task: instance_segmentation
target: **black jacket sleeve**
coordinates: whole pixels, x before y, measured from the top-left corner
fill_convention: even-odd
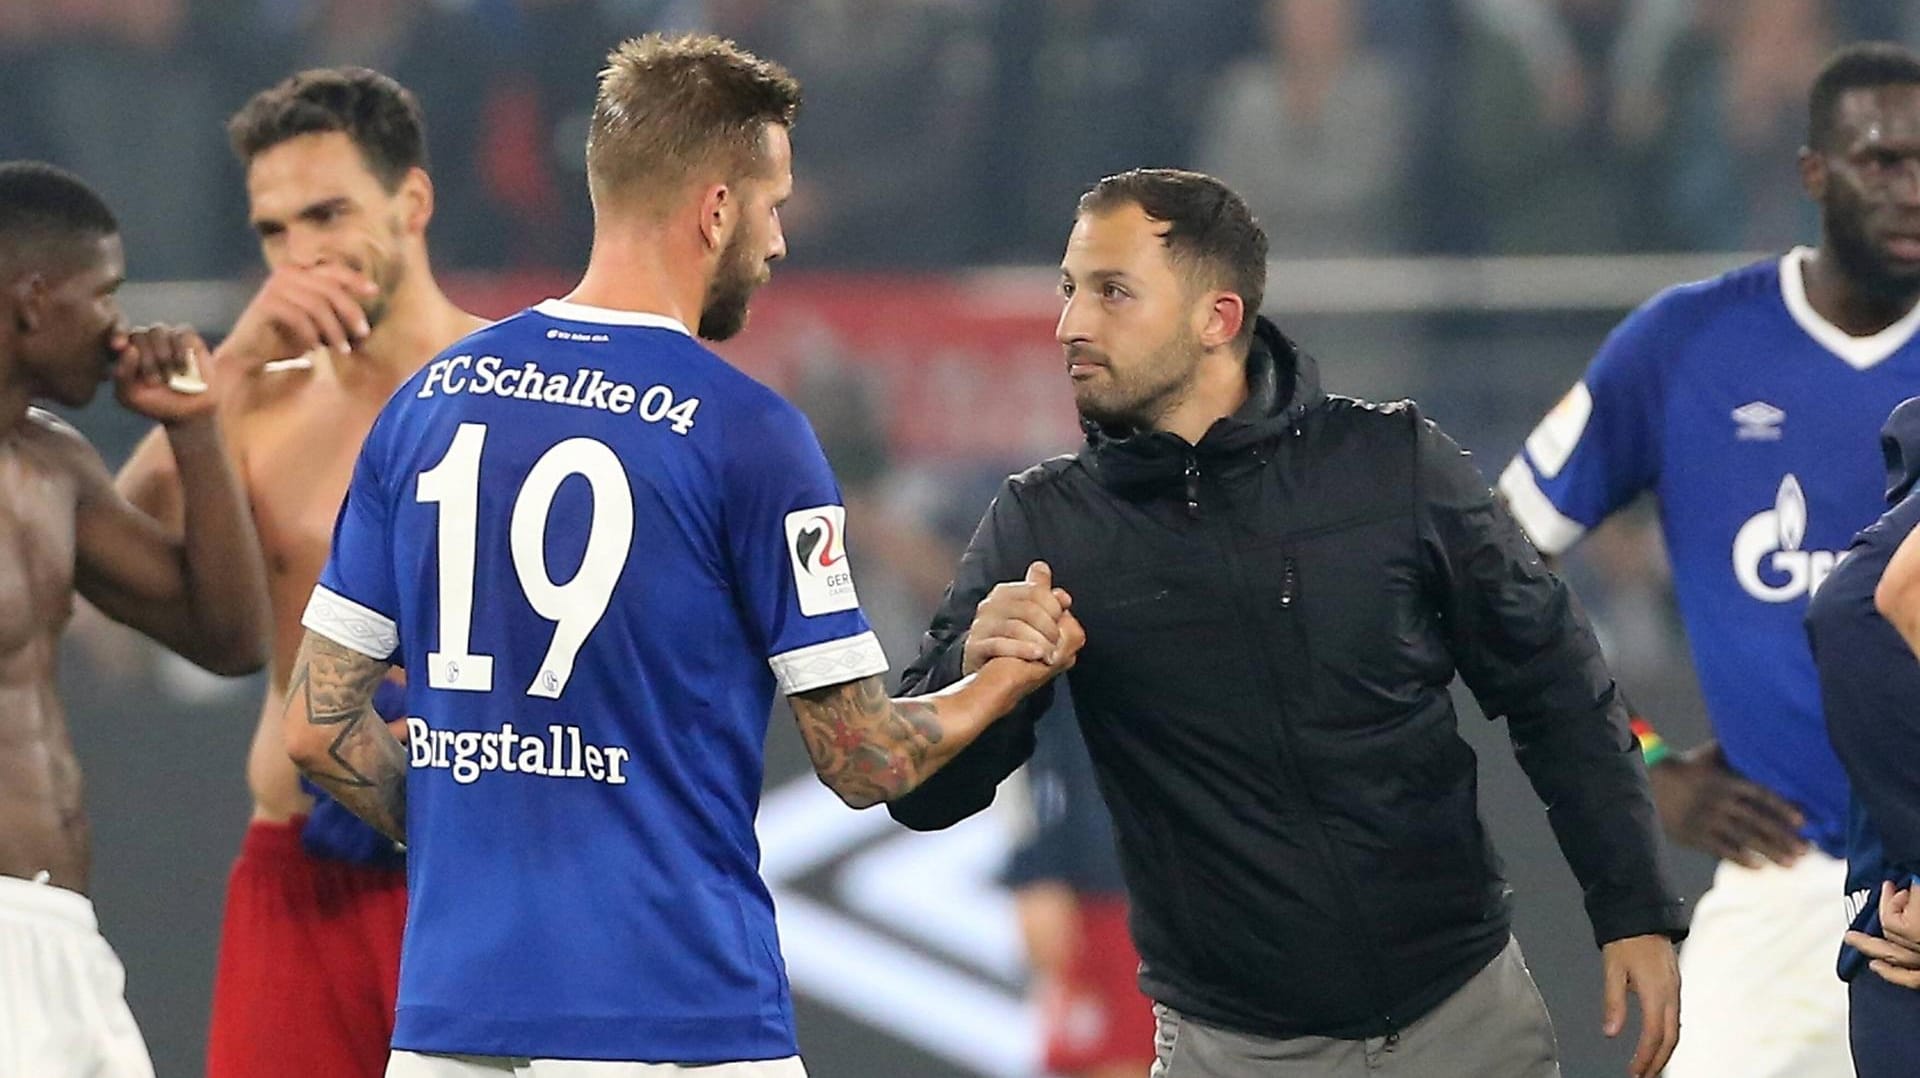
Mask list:
[[[1597,944],[1646,933],[1684,937],[1687,911],[1663,870],[1660,832],[1641,755],[1592,630],[1565,583],[1549,570],[1459,445],[1415,413],[1415,463],[1421,540],[1437,569],[1440,607],[1455,663],[1489,718],[1506,717],[1516,757],[1545,806],[1554,834],[1580,885]]]
[[[1009,479],[993,501],[959,563],[955,578],[921,643],[918,658],[903,672],[900,693],[915,696],[936,691],[960,680],[965,640],[977,606],[997,583],[1020,580],[1037,553],[1018,495],[1018,478]],[[998,785],[1034,752],[1034,724],[1052,700],[1051,684],[1031,695],[986,730],[975,741],[907,796],[888,803],[888,810],[895,820],[916,831],[945,829],[990,805]]]

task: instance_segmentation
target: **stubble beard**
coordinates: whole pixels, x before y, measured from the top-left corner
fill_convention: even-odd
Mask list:
[[[1832,200],[1821,209],[1827,248],[1833,255],[1846,280],[1875,300],[1912,300],[1920,291],[1920,274],[1902,274],[1892,269],[1867,235],[1860,208],[1847,199]]]
[[[1076,405],[1081,416],[1101,426],[1132,431],[1144,431],[1156,428],[1162,419],[1190,395],[1198,371],[1200,348],[1192,333],[1183,326],[1167,341],[1137,362],[1134,370],[1124,374],[1108,360],[1107,375],[1111,385],[1103,389],[1076,383]]]
[[[747,251],[743,236],[737,235],[724,252],[714,280],[700,314],[697,335],[704,339],[717,342],[724,341],[738,334],[746,324],[751,296],[765,280],[765,272],[757,273]]]

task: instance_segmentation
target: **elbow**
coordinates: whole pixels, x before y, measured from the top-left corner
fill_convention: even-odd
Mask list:
[[[1897,614],[1899,607],[1899,590],[1896,586],[1897,582],[1891,573],[1883,573],[1876,584],[1873,596],[1873,600],[1876,611],[1884,618],[1897,626],[1898,622]]]
[[[992,800],[990,796],[982,800],[974,798],[960,803],[937,799],[907,797],[888,802],[888,814],[898,823],[911,831],[932,832],[947,829],[978,812]]]
[[[328,755],[332,739],[328,729],[303,722],[291,721],[282,724],[282,736],[285,750],[289,758],[304,775],[322,767],[323,762]]]
[[[228,676],[239,676],[252,674],[265,668],[270,657],[265,631],[257,633],[247,633],[230,648],[226,657],[229,663]]]
[[[1892,574],[1885,574],[1879,582],[1874,593],[1874,604],[1877,611],[1902,637],[1911,649],[1920,634],[1920,603],[1916,603],[1915,584],[1896,579]]]
[[[238,677],[252,674],[264,668],[267,661],[267,649],[264,642],[256,637],[249,637],[212,650],[201,658],[198,664],[210,672],[224,677]]]
[[[269,658],[268,638],[271,626],[263,603],[249,615],[236,617],[195,617],[193,638],[198,644],[191,654],[182,652],[197,665],[214,674],[230,677],[249,675],[265,667]]]
[[[266,643],[261,636],[250,634],[244,637],[191,630],[187,633],[171,637],[155,636],[156,640],[197,667],[217,676],[236,677],[250,675],[264,668],[268,658]]]
[[[848,807],[857,810],[865,810],[888,800],[888,793],[863,776],[855,776],[851,778],[820,775],[821,781]]]

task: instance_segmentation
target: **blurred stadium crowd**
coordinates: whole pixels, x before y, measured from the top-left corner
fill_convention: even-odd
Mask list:
[[[1799,235],[1806,220],[1792,164],[1809,76],[1835,42],[1862,37],[1920,40],[1920,5],[1882,0],[1096,0],[8,0],[0,5],[0,156],[55,159],[94,179],[123,216],[138,278],[207,277],[251,268],[238,173],[223,146],[222,119],[252,91],[297,67],[357,62],[389,72],[417,91],[427,113],[442,204],[434,243],[446,269],[573,266],[584,252],[587,218],[579,148],[593,70],[610,41],[649,28],[713,29],[787,63],[808,87],[798,193],[789,220],[796,266],[927,267],[1052,259],[1068,200],[1093,177],[1140,164],[1182,164],[1219,174],[1248,196],[1283,256],[1393,252],[1587,252],[1748,249]]]

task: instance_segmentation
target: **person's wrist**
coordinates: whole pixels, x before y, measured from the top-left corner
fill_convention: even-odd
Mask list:
[[[989,659],[972,676],[985,710],[984,719],[997,718],[1011,710],[1026,694],[1028,686],[1021,673],[1019,660],[998,661]]]
[[[981,691],[989,694],[997,699],[1008,694],[1015,680],[1012,673],[1011,664],[1003,664],[988,660],[980,665],[971,675]]]
[[[167,432],[170,442],[177,447],[185,447],[202,443],[218,447],[218,426],[217,413],[213,408],[188,414],[176,416],[159,421]]]
[[[210,380],[218,386],[228,386],[243,380],[252,372],[257,370],[276,357],[264,353],[264,350],[249,348],[246,339],[230,335],[212,353],[214,375]]]

